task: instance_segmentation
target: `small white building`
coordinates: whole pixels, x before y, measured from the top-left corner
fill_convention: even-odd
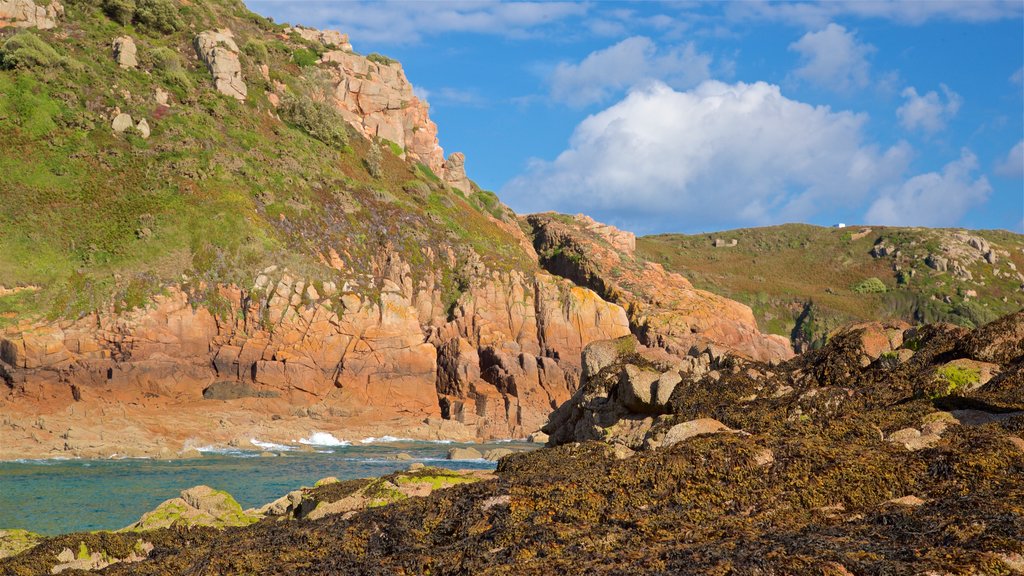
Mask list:
[[[847,225],[844,223],[841,222],[836,224],[832,227],[841,229],[846,227]]]

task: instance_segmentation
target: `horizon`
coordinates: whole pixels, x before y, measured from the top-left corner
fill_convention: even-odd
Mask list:
[[[468,176],[518,212],[580,212],[641,235],[769,226],[791,221],[826,226],[853,220],[889,225],[1024,231],[1024,35],[1024,4],[1018,2],[716,3],[427,3],[297,2],[261,0],[245,2],[248,8],[281,22],[347,33],[358,53],[380,52],[400,61],[419,96],[429,102],[444,152],[465,152]]]

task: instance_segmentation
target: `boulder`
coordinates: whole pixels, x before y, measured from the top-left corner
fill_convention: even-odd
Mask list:
[[[121,36],[114,39],[112,46],[115,60],[121,68],[137,68],[138,64],[137,55],[137,49],[133,39],[129,36]]]
[[[712,434],[724,432],[735,432],[717,420],[709,418],[701,418],[673,425],[665,434],[661,441],[661,447],[668,447],[691,438],[701,435]]]
[[[448,460],[478,460],[483,458],[483,454],[475,448],[471,447],[465,448],[457,447],[449,450],[447,457]]]
[[[152,511],[145,514],[136,522],[128,526],[123,530],[149,530],[174,526],[207,526],[216,527],[243,526],[251,524],[259,519],[258,515],[244,512],[241,507],[229,493],[201,485],[182,491],[179,497],[165,501]]]
[[[112,122],[112,129],[118,133],[122,133],[135,125],[132,118],[128,113],[118,113]]]
[[[444,165],[444,178],[446,183],[459,190],[467,194],[471,192],[471,185],[465,171],[465,157],[463,153],[459,152],[454,152],[448,156],[447,160]]]
[[[1024,310],[1003,317],[986,325],[972,332],[963,339],[957,347],[957,352],[966,357],[983,362],[996,363],[1010,363],[1024,358]]]
[[[503,448],[496,448],[488,450],[483,454],[483,458],[490,461],[496,461],[500,459],[505,456],[515,453],[517,451],[511,449]]]
[[[247,86],[243,80],[238,47],[234,41],[232,31],[228,29],[207,30],[197,35],[194,41],[195,50],[199,59],[205,63],[212,76],[216,89],[222,93],[240,100],[244,101],[247,95]]]
[[[151,134],[151,130],[147,121],[143,117],[136,125],[136,129],[140,135],[144,139],[148,139]]]

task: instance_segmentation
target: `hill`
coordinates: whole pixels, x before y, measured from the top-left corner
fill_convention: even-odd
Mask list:
[[[1024,236],[1008,232],[866,226],[830,228],[796,224],[694,235],[666,234],[637,238],[637,254],[687,277],[697,287],[750,305],[763,332],[788,336],[800,347],[819,346],[830,331],[848,322],[899,318],[912,323],[947,322],[969,327],[979,326],[1024,306]]]
[[[523,436],[540,429],[552,409],[569,398],[578,384],[582,346],[641,329],[619,304],[544,269],[534,250],[531,225],[467,178],[463,154],[443,155],[427,105],[417,98],[399,63],[381,54],[357,54],[345,34],[273,23],[232,0],[74,0],[66,1],[0,0],[0,336],[0,407],[5,415],[0,457],[144,455],[174,456],[195,446],[293,440],[324,429],[355,439],[399,432],[402,437],[463,439]],[[744,306],[718,298],[715,305],[736,310],[724,329],[714,320],[695,326],[672,314],[656,324],[667,332],[687,334],[702,347],[768,349],[764,359],[789,357],[791,349],[761,335]],[[689,291],[682,299],[695,308],[713,295]]]

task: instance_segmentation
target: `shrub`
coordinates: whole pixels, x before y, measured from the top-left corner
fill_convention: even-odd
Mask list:
[[[250,40],[244,44],[243,51],[258,63],[266,63],[269,58],[269,53],[266,45],[264,42],[257,40]]]
[[[299,96],[288,94],[282,100],[279,112],[284,120],[298,127],[311,136],[335,148],[344,148],[348,142],[348,125],[338,112],[328,103],[315,101],[305,95]]]
[[[398,62],[393,59],[375,52],[370,54],[366,57],[369,61],[384,65],[388,65],[393,64]]]
[[[162,71],[169,72],[177,71],[183,69],[179,54],[173,49],[166,47],[155,47],[150,52],[150,57],[152,60],[154,68]]]
[[[314,51],[303,48],[292,51],[292,60],[300,67],[306,67],[315,65],[319,57]]]
[[[113,20],[124,26],[128,25],[132,20],[135,14],[136,6],[135,0],[102,0],[102,7],[105,13]]]
[[[183,25],[177,9],[170,0],[137,0],[137,7],[134,14],[134,21],[147,28],[165,34],[169,34],[181,29]]]
[[[860,294],[886,293],[887,289],[884,283],[876,277],[870,277],[851,287],[853,291]]]
[[[52,47],[41,38],[30,32],[24,31],[16,34],[7,39],[0,47],[0,66],[7,69],[44,67],[54,67],[64,63],[63,57]]]

